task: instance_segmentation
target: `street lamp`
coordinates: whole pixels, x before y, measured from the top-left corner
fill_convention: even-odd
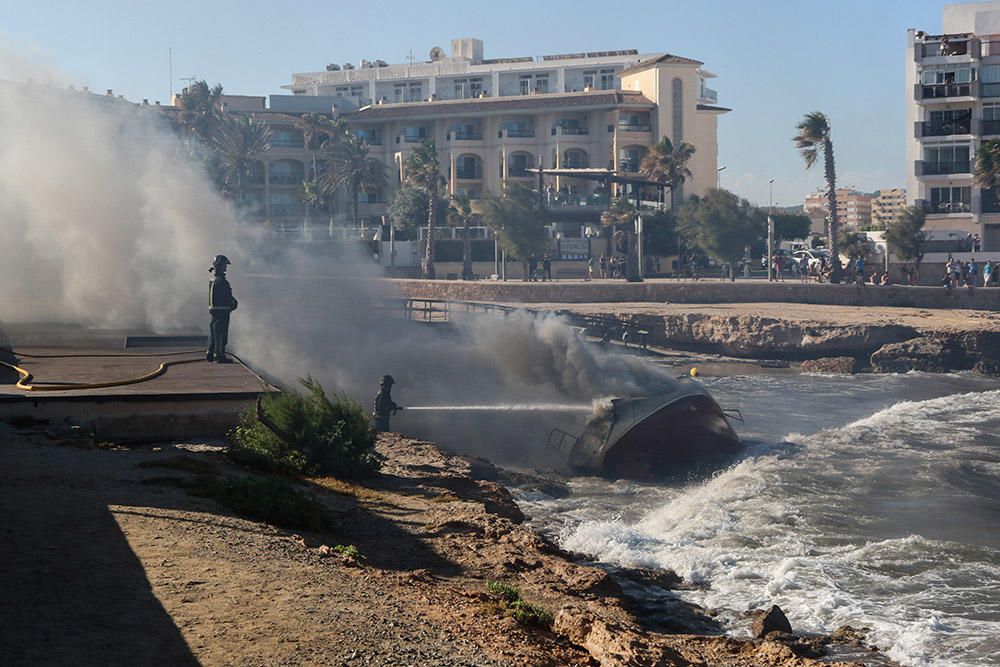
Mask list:
[[[721,172],[727,168],[727,166],[723,166],[717,169],[717,180],[716,189],[721,189]]]
[[[774,281],[777,277],[772,274],[772,260],[774,253],[774,234],[773,211],[773,188],[774,178],[769,179],[769,201],[767,225],[768,240],[767,241],[767,249],[766,268],[769,281]]]

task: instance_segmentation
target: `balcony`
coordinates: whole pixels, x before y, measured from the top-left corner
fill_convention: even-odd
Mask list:
[[[961,174],[970,174],[970,163],[967,159],[963,161],[941,161],[937,162],[923,161],[918,163],[921,168],[917,175],[920,176]]]
[[[933,202],[925,200],[921,200],[921,205],[925,213],[932,215],[965,214],[971,213],[972,209],[971,202],[967,201],[951,201]]]
[[[455,173],[457,180],[482,180],[482,168],[467,168],[461,167],[456,169]]]
[[[717,103],[718,99],[718,93],[713,89],[707,87],[703,87],[700,93],[700,99],[706,102],[711,103]]]
[[[483,138],[483,134],[481,130],[458,130],[448,133],[448,141],[481,141]]]
[[[380,135],[372,133],[356,132],[355,135],[358,139],[372,146],[378,146],[382,145],[382,138]]]
[[[921,124],[921,137],[935,137],[966,134],[971,134],[972,121],[970,117],[962,119],[945,121],[923,121]]]
[[[618,130],[624,132],[641,132],[646,133],[651,132],[651,125],[647,124],[625,124],[619,123],[617,126]]]
[[[919,100],[943,99],[959,97],[969,97],[975,95],[978,87],[974,81],[970,83],[955,83],[933,84],[927,85],[917,84],[917,95]]]
[[[289,174],[271,173],[269,181],[272,185],[290,186],[299,185],[304,181],[304,174]]]
[[[619,163],[619,170],[628,173],[638,173],[640,168],[640,160],[621,160]]]
[[[967,38],[955,40],[947,39],[945,35],[943,38],[936,41],[926,42],[922,44],[920,53],[922,58],[939,57],[968,56],[971,53],[970,42]]]
[[[427,140],[429,138],[425,135],[404,135],[399,137],[397,142],[408,143],[420,143]]]
[[[514,139],[527,138],[535,138],[535,130],[532,128],[515,129],[507,128],[501,132],[501,138],[510,138]]]
[[[552,128],[551,134],[554,136],[558,134],[564,136],[576,136],[589,135],[589,128],[577,126],[557,126]]]

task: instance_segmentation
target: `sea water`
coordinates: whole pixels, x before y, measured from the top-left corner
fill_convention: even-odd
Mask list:
[[[561,500],[523,493],[518,499],[537,527],[556,538],[562,546],[617,565],[670,568],[701,587],[681,595],[716,611],[729,632],[747,634],[743,610],[779,604],[797,631],[829,632],[844,624],[872,628],[870,639],[894,659],[906,665],[1000,665],[1000,382],[969,374],[938,375],[913,373],[903,375],[823,375],[735,376],[702,380],[724,408],[740,408],[747,422],[736,426],[748,447],[742,459],[710,478],[666,485],[651,485],[587,478],[572,480],[573,495]]]

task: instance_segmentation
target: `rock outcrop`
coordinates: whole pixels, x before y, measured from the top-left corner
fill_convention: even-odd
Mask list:
[[[852,374],[856,372],[857,368],[857,360],[853,357],[823,357],[818,359],[803,361],[800,367],[800,371],[811,373],[842,374]]]
[[[766,637],[773,632],[792,634],[792,628],[787,618],[778,605],[772,605],[770,609],[765,612],[764,610],[758,610],[753,613],[752,633],[755,638],[761,639]]]

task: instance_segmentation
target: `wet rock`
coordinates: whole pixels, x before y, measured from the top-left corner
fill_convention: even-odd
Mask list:
[[[870,362],[873,369],[880,373],[902,373],[911,371],[940,372],[955,370],[965,370],[971,367],[963,350],[954,339],[946,337],[934,337],[924,336],[902,342],[886,344],[871,355]]]
[[[613,571],[618,576],[638,584],[645,586],[655,586],[665,590],[673,590],[679,588],[683,582],[684,579],[671,570],[667,569],[623,568],[619,568]]]
[[[856,372],[857,363],[854,357],[824,357],[813,360],[803,361],[799,369],[803,372],[814,373],[843,374],[852,374]]]
[[[753,621],[751,630],[754,638],[763,638],[774,632],[778,632],[792,634],[792,629],[789,622],[780,607],[776,605],[772,605],[770,609],[766,611],[760,610],[755,610],[752,614]]]

